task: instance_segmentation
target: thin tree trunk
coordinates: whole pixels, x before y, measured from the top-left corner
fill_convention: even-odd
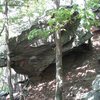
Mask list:
[[[56,6],[57,10],[60,6],[60,0],[54,0],[54,2]]]
[[[73,5],[73,0],[70,0],[70,5]]]
[[[10,94],[10,100],[14,100],[13,95],[13,88],[11,80],[11,73],[10,60],[10,55],[9,57],[10,52],[8,44],[9,42],[9,36],[8,23],[8,0],[5,0],[5,13],[4,11],[5,17],[5,39],[6,43],[7,57],[7,67],[9,72],[8,77],[9,90]]]
[[[63,100],[62,92],[63,90],[63,75],[62,62],[62,50],[61,37],[61,33],[58,29],[55,33],[55,37],[56,47],[56,85],[55,96],[55,100]],[[56,8],[58,9],[60,6],[60,0],[55,0]]]
[[[87,10],[87,2],[88,1],[84,0],[84,15],[86,20],[88,20],[86,12]],[[88,41],[89,49],[92,49],[92,44],[91,37]],[[87,24],[87,26],[88,26],[88,25]]]
[[[62,51],[61,38],[61,32],[57,31],[55,34],[56,50],[56,87],[55,96],[55,100],[62,100],[62,95],[63,81],[63,77],[62,64]]]

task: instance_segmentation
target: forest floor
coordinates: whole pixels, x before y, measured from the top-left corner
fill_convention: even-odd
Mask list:
[[[95,37],[92,39],[93,47],[92,51],[88,51],[92,53],[88,53],[87,58],[82,65],[81,65],[76,68],[77,67],[73,68],[73,67],[69,69],[66,73],[64,80],[63,96],[64,100],[80,100],[82,94],[91,90],[92,82],[95,79],[96,75],[100,73],[100,64],[99,60],[100,56],[100,35],[99,37]],[[54,100],[55,90],[55,79],[52,80],[47,82],[46,81],[44,82],[38,83],[34,85],[31,85],[27,88],[28,92],[28,97],[27,95],[26,100]],[[78,61],[78,63],[80,62],[82,61]],[[48,76],[49,78],[51,77],[49,76]],[[69,63],[71,63],[70,61]]]

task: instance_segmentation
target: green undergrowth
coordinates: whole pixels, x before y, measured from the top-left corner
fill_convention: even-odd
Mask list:
[[[51,34],[52,30],[42,29],[33,29],[29,34],[28,39],[30,39],[30,40],[37,37],[40,38],[45,38],[43,37],[47,38],[50,32]]]

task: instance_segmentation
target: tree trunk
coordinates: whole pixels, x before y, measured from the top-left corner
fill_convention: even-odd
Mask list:
[[[9,57],[10,52],[8,44],[9,42],[9,36],[8,23],[8,0],[5,0],[5,13],[4,11],[5,17],[5,39],[6,43],[7,57],[7,67],[9,72],[8,75],[8,80],[9,88],[10,96],[10,100],[14,100],[13,95],[13,88],[11,80],[11,73],[10,60],[10,55]]]
[[[73,5],[73,0],[70,0],[70,5]]]
[[[61,38],[61,32],[57,31],[55,34],[56,50],[56,87],[55,96],[55,100],[62,100],[62,95],[63,81],[63,77],[62,64],[62,51]]]
[[[56,6],[57,10],[60,6],[60,0],[54,0],[54,2]]]

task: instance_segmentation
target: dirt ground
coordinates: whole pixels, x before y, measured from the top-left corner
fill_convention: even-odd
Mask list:
[[[72,67],[69,67],[71,68],[67,70],[65,76],[64,80],[63,95],[64,100],[80,100],[81,94],[91,90],[92,89],[91,86],[92,82],[95,78],[96,75],[100,73],[100,66],[99,68],[100,64],[99,60],[100,58],[100,36],[96,37],[95,36],[92,40],[93,48],[90,52],[89,50],[87,54],[86,52],[85,60],[82,59],[82,55],[80,58],[77,58],[77,55],[74,62],[74,60],[68,61],[70,64],[66,66],[72,65]],[[55,79],[50,80],[52,81],[46,81],[32,85],[31,85],[27,88],[28,90],[28,97],[27,95],[26,100],[54,100],[55,90]],[[50,74],[49,72],[46,76],[50,78]],[[71,64],[74,63],[74,66]],[[75,65],[76,63],[77,67]],[[52,75],[52,70],[51,73]],[[67,62],[67,59],[66,60]]]

